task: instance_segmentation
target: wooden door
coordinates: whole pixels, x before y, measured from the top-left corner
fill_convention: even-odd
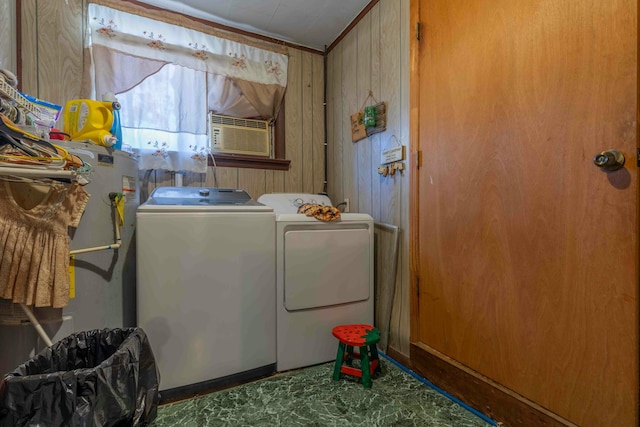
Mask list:
[[[414,252],[415,291],[412,306],[412,362],[415,350],[425,351],[495,386],[559,420],[586,426],[638,426],[638,200],[637,151],[638,76],[637,0],[413,0],[412,19],[420,16],[422,39],[414,43],[412,84],[415,133],[423,164],[414,174]],[[627,158],[623,169],[606,174],[593,164],[594,155],[606,149],[619,149]],[[417,361],[419,370],[429,372],[430,367]],[[501,408],[492,408],[497,418]]]

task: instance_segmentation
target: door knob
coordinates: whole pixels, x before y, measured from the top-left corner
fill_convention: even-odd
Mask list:
[[[616,150],[606,150],[596,155],[593,160],[594,164],[600,168],[605,171],[614,171],[620,169],[624,165],[625,161],[625,157],[620,151]]]

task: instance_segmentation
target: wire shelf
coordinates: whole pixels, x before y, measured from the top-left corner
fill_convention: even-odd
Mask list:
[[[0,95],[3,95],[8,98],[15,102],[19,107],[28,113],[31,114],[38,119],[43,119],[42,113],[39,111],[37,107],[23,96],[14,88],[5,81],[4,79],[0,79]]]

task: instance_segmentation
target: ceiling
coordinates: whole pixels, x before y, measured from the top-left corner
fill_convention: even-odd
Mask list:
[[[205,0],[142,0],[142,2],[166,9],[240,29],[315,49],[322,51],[325,47],[330,45],[367,5],[372,0]]]

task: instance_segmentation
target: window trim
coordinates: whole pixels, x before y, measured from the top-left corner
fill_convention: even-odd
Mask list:
[[[217,153],[212,155],[215,160],[215,166],[220,167],[250,168],[255,169],[263,169],[289,171],[290,160],[280,159],[273,159],[260,157],[222,154]],[[209,166],[214,166],[210,156],[209,161]]]

